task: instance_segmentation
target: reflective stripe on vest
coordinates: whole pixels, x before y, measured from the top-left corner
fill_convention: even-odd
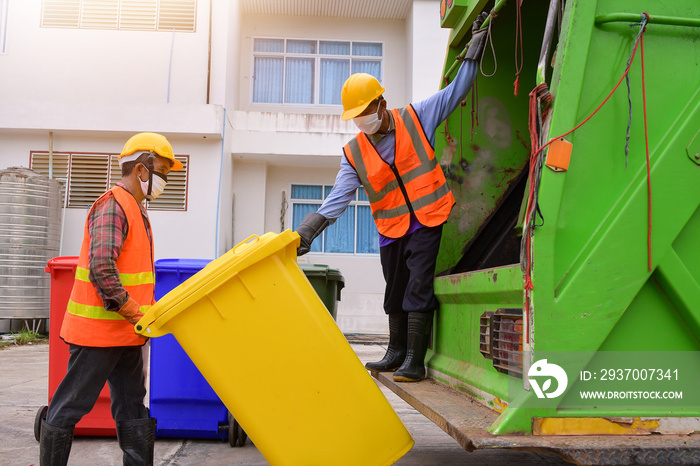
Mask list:
[[[143,345],[145,338],[135,334],[133,326],[116,312],[106,310],[102,300],[89,278],[89,266],[90,234],[88,229],[89,219],[92,212],[92,207],[85,222],[84,235],[73,287],[60,334],[66,342],[82,346],[103,347]],[[116,264],[122,286],[139,305],[142,312],[147,311],[154,302],[154,281],[153,249],[139,204],[131,194],[120,186],[115,186],[109,191],[127,216],[128,232]]]
[[[67,306],[67,311],[75,315],[95,319],[118,320],[125,320],[122,316],[116,312],[106,311],[105,307],[78,304],[70,300]],[[145,306],[140,306],[140,311],[144,313],[150,309],[150,304]]]
[[[149,272],[136,273],[132,274],[128,273],[119,273],[120,280],[123,286],[135,286],[143,284],[155,284],[155,277],[154,273],[149,271]],[[89,270],[81,267],[77,267],[76,272],[75,279],[80,281],[89,282]]]
[[[391,110],[396,127],[395,134],[396,138],[395,159],[393,167],[384,161],[366,135],[361,133],[344,147],[345,156],[355,169],[367,193],[378,230],[382,235],[393,238],[401,237],[407,231],[410,224],[411,209],[420,223],[426,226],[436,226],[445,222],[455,202],[446,180],[418,118],[410,104],[407,108]]]

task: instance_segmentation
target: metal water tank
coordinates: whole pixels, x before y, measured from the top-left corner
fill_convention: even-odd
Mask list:
[[[59,182],[30,169],[19,167],[11,167],[0,171],[0,319],[44,319],[49,317],[50,295],[50,276],[44,271],[48,260],[59,254],[60,239],[61,187]]]

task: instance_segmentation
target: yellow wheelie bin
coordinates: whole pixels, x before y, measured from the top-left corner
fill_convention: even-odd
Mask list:
[[[158,337],[169,333],[173,335],[268,462],[273,465],[386,465],[394,463],[413,447],[413,439],[349,345],[320,299],[296,262],[299,235],[289,230],[279,234],[271,233],[250,237],[161,298],[136,325],[136,331],[144,336]]]

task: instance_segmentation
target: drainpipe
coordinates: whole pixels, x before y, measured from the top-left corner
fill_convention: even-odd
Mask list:
[[[169,64],[168,78],[167,87],[167,96],[166,103],[169,103],[170,95],[170,83],[171,79],[172,61],[174,44],[175,32],[175,28],[173,28],[171,43],[171,46]]]
[[[215,226],[216,224],[215,237],[215,250],[214,257],[215,259],[219,257],[219,237],[220,215],[220,206],[221,194],[222,178],[223,164],[225,143],[226,131],[225,132],[226,126],[227,112],[225,106],[223,110],[222,141],[221,146],[220,163],[217,198],[216,219]]]
[[[69,190],[68,187],[68,180],[66,177],[64,188],[65,193],[62,212],[61,228],[59,248],[59,256],[63,255],[62,251],[64,234],[65,224],[65,219],[67,207]]]
[[[59,248],[59,256],[62,256],[62,252],[65,224],[65,218],[69,192],[68,185],[68,177],[64,181],[64,189],[65,193],[63,203],[60,237]],[[53,132],[49,132],[49,178],[53,180]]]
[[[49,178],[52,179],[53,177],[53,132],[49,132]]]
[[[212,0],[210,0],[209,5],[209,18],[208,41],[208,54],[207,77],[206,104],[208,105],[210,102],[210,97],[211,75],[211,55],[212,33]]]

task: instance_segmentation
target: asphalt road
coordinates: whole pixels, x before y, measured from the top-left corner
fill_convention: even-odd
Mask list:
[[[48,344],[6,348],[0,351],[0,462],[2,466],[24,466],[38,464],[39,448],[33,433],[35,415],[39,407],[46,404],[48,399]],[[383,392],[415,439],[415,447],[395,464],[404,466],[481,465],[543,465],[568,464],[555,455],[502,450],[467,452],[451,437],[389,390],[380,385]],[[155,465],[264,465],[268,464],[249,439],[244,447],[231,448],[228,443],[212,440],[178,439],[157,439],[155,447]],[[121,452],[115,438],[77,437],[74,441],[69,462],[70,466],[89,465],[122,465]],[[364,362],[381,358],[385,350],[380,344],[352,344],[353,348],[360,359]]]

